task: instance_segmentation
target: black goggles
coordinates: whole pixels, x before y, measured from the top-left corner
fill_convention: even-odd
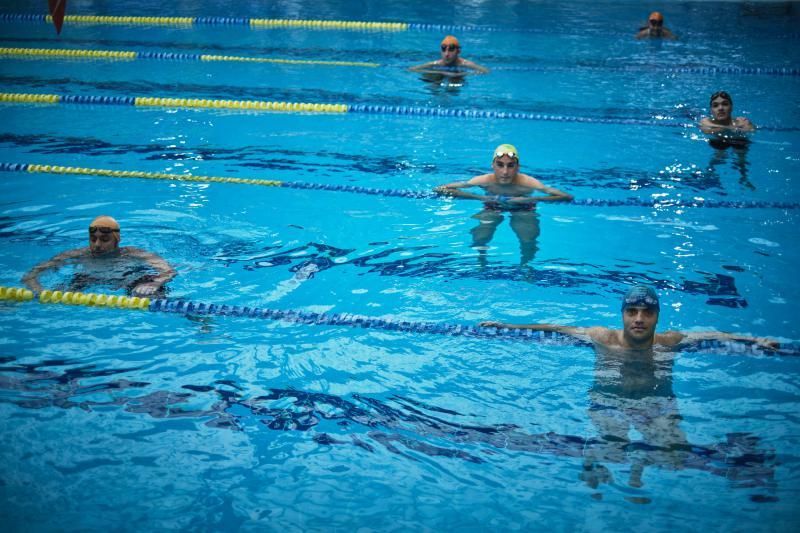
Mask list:
[[[119,233],[120,230],[103,226],[89,226],[89,235],[93,234],[99,231],[100,233],[104,234],[115,233],[113,232]]]

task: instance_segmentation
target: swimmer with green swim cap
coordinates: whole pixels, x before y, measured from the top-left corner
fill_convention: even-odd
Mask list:
[[[572,196],[555,188],[547,186],[534,177],[519,172],[519,152],[513,144],[504,143],[496,147],[492,154],[492,173],[476,176],[466,181],[453,182],[433,189],[441,195],[457,198],[478,200],[484,203],[483,210],[472,216],[480,222],[471,232],[473,237],[472,246],[480,252],[479,259],[483,265],[486,249],[497,228],[504,218],[503,213],[508,213],[510,217],[510,225],[520,243],[521,263],[525,264],[533,258],[537,249],[536,240],[539,234],[538,219],[536,215],[536,204],[540,202],[549,202],[572,201]],[[482,193],[474,193],[464,189],[479,188]]]
[[[74,271],[70,280],[63,289],[80,292],[97,285],[109,287],[113,290],[124,289],[132,296],[146,297],[162,295],[165,284],[175,277],[176,271],[162,258],[154,253],[131,246],[120,247],[121,231],[119,223],[112,217],[104,215],[95,218],[90,224],[88,230],[88,246],[63,252],[35,266],[23,276],[22,282],[35,292],[40,292],[44,289],[39,280],[39,276],[48,271],[57,271],[66,266],[72,266]]]

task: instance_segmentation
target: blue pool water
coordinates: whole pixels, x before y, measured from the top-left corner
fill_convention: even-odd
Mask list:
[[[4,167],[0,200],[0,286],[17,287],[26,270],[60,251],[84,245],[87,224],[96,214],[112,214],[122,223],[123,243],[158,252],[178,270],[167,297],[186,301],[337,316],[341,321],[285,320],[0,302],[0,522],[11,531],[94,530],[484,531],[505,530],[676,530],[789,531],[796,528],[800,443],[798,356],[746,352],[738,345],[682,353],[641,372],[670,391],[674,405],[621,396],[608,413],[648,412],[651,420],[630,430],[631,446],[601,446],[596,389],[613,363],[589,347],[565,343],[459,334],[483,320],[618,327],[620,295],[635,282],[654,285],[663,299],[659,329],[722,330],[797,342],[798,184],[800,130],[798,12],[796,3],[636,2],[442,2],[434,4],[327,2],[106,3],[70,2],[67,14],[211,16],[425,23],[443,27],[392,32],[375,30],[253,29],[241,25],[137,26],[66,23],[60,37],[44,22],[0,19],[0,47],[63,48],[375,63],[380,66],[214,62],[158,58],[126,60],[0,56],[0,92],[112,97],[155,97],[302,102],[370,106],[374,113],[314,114],[90,104],[0,103],[0,164],[48,165],[299,182],[325,187],[315,189],[25,172]],[[535,256],[524,265],[508,220],[502,222],[483,256],[470,245],[478,203],[426,197],[432,187],[490,171],[492,148],[505,141],[520,148],[522,170],[576,197],[576,203],[540,205]],[[761,126],[746,153],[716,152],[693,124],[707,113],[708,95],[721,88],[733,95],[735,111]],[[446,32],[460,37],[464,56],[494,70],[458,85],[430,84],[405,68],[436,57],[438,43]],[[654,8],[681,39],[665,43],[635,42],[631,36]],[[686,446],[667,453],[653,440],[654,421],[675,420]],[[2,13],[34,13],[28,2],[10,1]],[[681,207],[670,202],[724,203],[729,207]],[[50,287],[64,282],[69,271],[41,278]],[[405,195],[365,194],[364,189],[410,192]],[[432,110],[426,115],[398,111],[398,107]],[[477,111],[478,117],[449,116],[459,110]]]

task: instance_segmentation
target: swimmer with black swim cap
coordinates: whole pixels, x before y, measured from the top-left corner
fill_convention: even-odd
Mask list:
[[[698,125],[703,133],[716,136],[710,140],[710,144],[719,143],[734,145],[746,144],[749,140],[747,135],[756,129],[754,124],[748,119],[744,117],[732,117],[733,105],[731,96],[726,91],[718,91],[710,96],[710,104],[711,116],[703,118]],[[720,146],[717,148],[724,148],[728,146]]]
[[[44,289],[38,279],[40,275],[47,271],[56,271],[67,265],[73,265],[76,270],[67,290],[81,291],[94,285],[104,285],[116,290],[124,287],[131,296],[147,297],[161,294],[165,284],[175,277],[176,271],[162,258],[154,253],[131,246],[120,247],[121,235],[119,223],[112,217],[104,215],[96,218],[90,223],[88,230],[89,241],[87,247],[65,251],[35,266],[23,276],[22,282],[35,292],[40,292]]]

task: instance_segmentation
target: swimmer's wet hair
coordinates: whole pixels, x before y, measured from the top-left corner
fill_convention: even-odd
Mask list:
[[[710,106],[713,101],[713,100],[719,97],[721,97],[729,101],[731,105],[732,106],[733,106],[733,102],[731,96],[725,91],[717,91],[711,95],[709,102]]]

